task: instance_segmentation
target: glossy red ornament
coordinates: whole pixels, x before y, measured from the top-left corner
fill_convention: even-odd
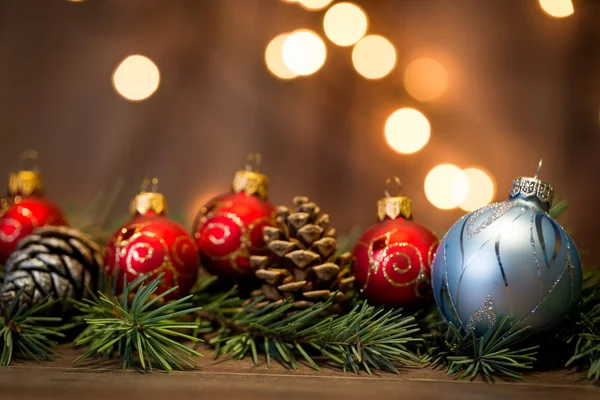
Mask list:
[[[211,200],[200,210],[195,219],[192,230],[199,251],[203,266],[210,272],[219,276],[231,279],[254,276],[254,270],[250,264],[249,256],[265,254],[265,245],[262,232],[264,226],[273,226],[275,218],[275,210],[273,205],[266,200],[268,184],[268,179],[265,175],[252,171],[248,166],[248,170],[238,171],[233,181],[232,192],[220,195]]]
[[[1,200],[0,217],[0,265],[4,264],[20,240],[31,233],[35,228],[47,225],[67,225],[67,221],[59,207],[43,196],[43,191],[41,177],[37,171],[20,171],[15,174],[11,174],[7,196]]]
[[[147,276],[150,281],[160,274],[164,274],[161,284],[155,294],[160,294],[177,285],[178,289],[165,297],[166,300],[179,298],[188,295],[196,280],[199,264],[198,252],[193,239],[181,225],[169,219],[166,215],[166,201],[160,193],[142,191],[132,202],[133,219],[118,229],[109,241],[105,251],[105,268],[109,276],[113,277],[118,273],[119,290],[122,290],[123,275],[127,276],[127,281],[131,282],[141,275]]]
[[[439,241],[435,234],[412,219],[411,200],[405,197],[390,197],[386,191],[386,196],[378,202],[378,222],[366,231],[360,238],[353,251],[355,262],[353,266],[356,286],[367,301],[372,304],[398,307],[413,305],[431,298],[430,282],[431,274],[431,266]]]

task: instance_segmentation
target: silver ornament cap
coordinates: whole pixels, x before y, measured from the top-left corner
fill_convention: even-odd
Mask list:
[[[510,200],[516,200],[520,198],[524,200],[537,202],[545,212],[549,211],[554,198],[554,190],[553,186],[546,182],[539,179],[540,170],[543,164],[543,158],[539,162],[535,177],[521,177],[514,180],[510,193]]]

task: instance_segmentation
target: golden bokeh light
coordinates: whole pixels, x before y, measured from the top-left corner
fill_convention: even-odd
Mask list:
[[[283,43],[282,54],[285,65],[294,73],[300,75],[309,75],[314,73],[322,67],[325,61],[327,53],[325,43],[315,32],[306,29],[302,29],[290,33]]]
[[[117,93],[126,99],[132,101],[141,101],[146,99],[152,95],[158,88],[160,81],[160,73],[158,68],[153,61],[146,57],[141,55],[130,55],[123,60],[117,67],[114,72],[112,77],[113,85]]]
[[[283,45],[290,34],[286,33],[284,34],[280,34],[270,41],[265,50],[265,62],[269,71],[278,78],[283,79],[291,79],[297,77],[298,75],[289,69],[286,65],[283,59]]]
[[[388,39],[378,35],[367,35],[357,42],[352,51],[352,59],[354,67],[359,74],[368,79],[378,79],[382,78],[390,73],[396,64],[396,52],[394,47]]]
[[[402,108],[392,113],[388,118],[385,125],[385,137],[391,148],[400,153],[405,154],[415,153],[424,147],[427,143],[430,137],[430,124],[427,118],[422,113],[415,109],[411,108]]]
[[[478,168],[468,168],[463,170],[464,173],[468,181],[468,192],[464,200],[459,205],[460,208],[466,211],[473,211],[488,204],[493,200],[495,193],[495,184],[491,177],[485,172]]]
[[[433,168],[428,174],[425,179],[424,188],[427,199],[436,207],[445,210],[447,210],[455,208],[464,201],[467,195],[469,187],[469,182],[464,172],[457,166],[450,164],[441,164]]]
[[[404,84],[407,91],[413,98],[422,101],[431,101],[437,99],[443,95],[447,88],[448,78],[445,68],[436,60],[429,58],[418,58],[410,63],[407,67],[404,74]]]
[[[326,13],[323,20],[323,25],[326,36],[335,44],[339,46],[349,46],[354,44],[360,40],[365,34],[367,30],[368,24],[367,16],[361,8],[351,3],[344,2],[337,3],[330,8]]]
[[[304,8],[308,10],[315,11],[320,10],[328,6],[333,0],[297,0],[296,2],[298,3]]]
[[[572,15],[574,12],[574,8],[573,4],[571,0],[539,0],[539,3],[542,9],[549,15],[555,18],[563,18]]]

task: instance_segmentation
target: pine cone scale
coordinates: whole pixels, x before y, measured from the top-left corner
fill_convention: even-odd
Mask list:
[[[280,240],[274,240],[267,245],[268,249],[275,253],[277,256],[282,257],[284,256],[295,248],[296,248],[296,244],[292,242]]]
[[[278,286],[277,289],[283,292],[293,292],[301,290],[308,283],[305,281],[295,281],[297,282],[293,282]]]
[[[311,264],[321,259],[320,258],[319,254],[309,250],[296,250],[286,254],[285,258],[290,260],[297,268],[303,269],[307,267]]]

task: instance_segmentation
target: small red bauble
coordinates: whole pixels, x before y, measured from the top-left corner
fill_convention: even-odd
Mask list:
[[[387,194],[378,203],[378,223],[367,230],[360,238],[353,251],[353,255],[356,261],[353,266],[356,285],[365,299],[372,304],[390,306],[409,306],[430,298],[430,288],[431,266],[439,241],[435,234],[412,220],[411,200],[405,197],[391,197]]]
[[[275,217],[275,210],[273,205],[266,200],[268,184],[268,179],[265,175],[252,171],[248,166],[247,170],[238,171],[234,179],[231,192],[216,197],[203,206],[195,219],[192,230],[199,251],[203,266],[210,272],[219,276],[231,279],[254,276],[254,270],[250,264],[250,256],[265,254],[265,245],[262,232],[264,226],[273,226]]]
[[[166,296],[166,300],[183,297],[189,293],[196,280],[199,266],[199,260],[196,246],[192,238],[182,226],[166,217],[166,202],[164,197],[161,193],[141,191],[132,202],[133,219],[117,230],[110,240],[105,251],[105,268],[109,276],[117,275],[119,289],[122,290],[123,275],[129,283],[141,275],[147,276],[149,281],[163,273],[162,283],[157,290],[156,294],[160,294],[177,285],[178,289]]]
[[[2,200],[0,212],[0,264],[4,264],[21,239],[32,233],[35,228],[47,225],[67,225],[67,222],[61,210],[49,200],[43,196],[43,191],[41,177],[37,171],[28,171],[24,170],[10,176],[8,196]]]

